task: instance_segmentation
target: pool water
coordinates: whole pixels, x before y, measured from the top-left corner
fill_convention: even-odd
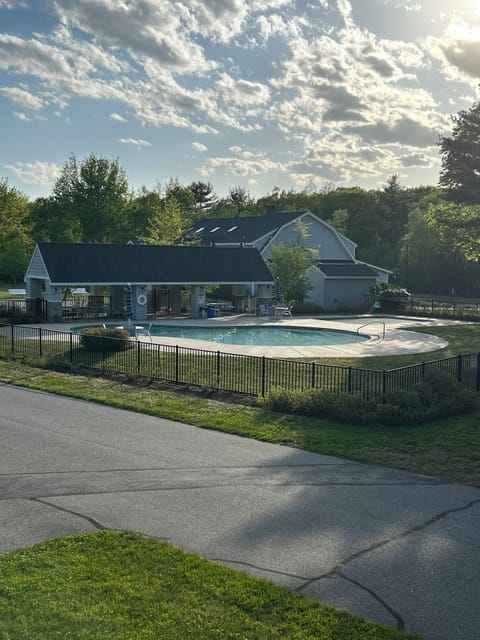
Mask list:
[[[169,325],[153,325],[151,331],[151,335],[157,337],[174,337],[215,342],[219,344],[272,346],[301,346],[334,345],[366,341],[366,336],[360,336],[353,332],[338,330],[264,326],[266,327],[200,327]]]

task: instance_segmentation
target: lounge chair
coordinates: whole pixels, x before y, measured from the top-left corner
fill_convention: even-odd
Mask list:
[[[138,340],[139,337],[147,337],[152,341],[151,333],[152,323],[151,323],[147,326],[149,327],[140,326],[136,326],[135,329],[135,336]]]

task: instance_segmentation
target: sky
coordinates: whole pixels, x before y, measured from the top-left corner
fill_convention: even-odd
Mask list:
[[[219,198],[241,185],[256,199],[276,189],[301,191],[353,186],[380,189],[394,173],[402,186],[437,185],[441,163],[437,140],[452,131],[452,115],[469,108],[479,99],[480,65],[480,0],[169,0],[0,0],[0,176],[31,199],[50,195],[59,172],[72,154],[80,161],[91,154],[119,161],[126,171],[132,190],[157,188],[172,179],[186,185],[194,181],[210,182]]]

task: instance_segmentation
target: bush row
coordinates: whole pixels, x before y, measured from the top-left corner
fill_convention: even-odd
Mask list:
[[[382,397],[368,399],[343,392],[338,393],[322,390],[290,390],[282,388],[273,388],[261,403],[272,410],[285,413],[328,418],[338,422],[359,425],[405,426],[422,424],[438,418],[464,414],[473,411],[476,405],[475,393],[464,390],[453,377],[446,374],[427,375],[409,391],[390,391]]]
[[[90,327],[82,330],[80,337],[80,344],[87,352],[111,352],[122,351],[130,346],[130,333],[124,329],[116,328]]]

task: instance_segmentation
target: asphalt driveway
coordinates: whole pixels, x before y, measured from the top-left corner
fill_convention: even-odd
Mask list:
[[[184,548],[375,620],[435,640],[477,640],[480,636],[480,490],[408,473],[353,462],[201,429],[169,421],[7,385],[0,386],[0,554],[56,536],[101,528],[129,529],[165,539]]]

